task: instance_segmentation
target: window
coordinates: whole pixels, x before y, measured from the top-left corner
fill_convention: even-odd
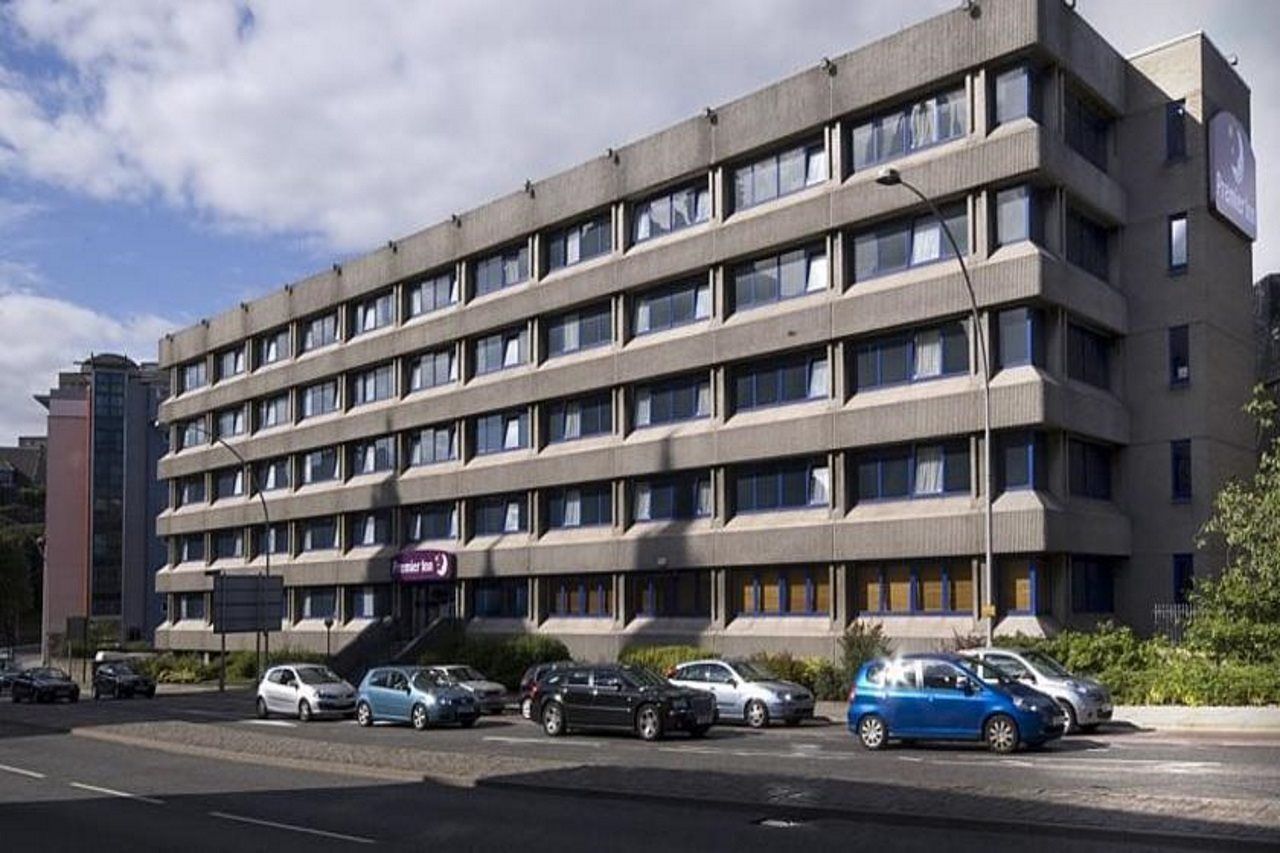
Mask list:
[[[215,430],[218,437],[225,439],[243,434],[246,430],[245,410],[243,406],[220,410],[215,415]]]
[[[612,433],[612,395],[606,391],[596,395],[551,403],[548,407],[548,442],[555,443]]]
[[[474,284],[474,292],[477,297],[489,294],[524,281],[529,277],[529,252],[527,244],[521,244],[490,256],[475,261]]]
[[[258,421],[257,428],[260,430],[288,424],[290,420],[289,396],[287,392],[258,401]]]
[[[527,618],[529,614],[528,601],[528,583],[525,579],[506,578],[480,580],[476,582],[474,604],[476,616],[486,618],[509,618],[520,619]]]
[[[730,572],[729,581],[734,615],[761,616],[813,615],[830,613],[830,582],[827,570],[823,566],[774,570],[768,569],[735,570]]]
[[[268,492],[286,489],[290,488],[291,483],[290,470],[290,462],[287,456],[259,463],[257,468],[258,486],[262,492]]]
[[[997,319],[997,331],[995,345],[995,365],[1000,369],[1026,365],[1044,366],[1044,354],[1043,313],[1037,308],[1016,308],[999,312]]]
[[[552,616],[565,617],[607,617],[612,615],[612,576],[607,574],[593,575],[552,577],[548,579],[549,599],[549,611]]]
[[[336,411],[338,407],[338,393],[339,387],[337,379],[330,379],[302,388],[302,409],[301,418],[304,419],[329,413]]]
[[[475,343],[475,375],[482,375],[518,366],[528,361],[528,349],[527,330],[523,328],[510,330],[478,339]]]
[[[906,332],[858,344],[855,349],[856,385],[858,391],[919,381],[969,372],[968,343],[964,325],[959,320],[939,327]]]
[[[453,271],[449,271],[406,285],[407,299],[406,313],[409,318],[416,317],[448,307],[458,302],[459,296],[456,278]]]
[[[177,483],[177,501],[179,507],[194,504],[204,503],[206,495],[204,474],[199,474],[182,478]]]
[[[710,416],[710,382],[707,376],[700,374],[690,376],[637,387],[634,396],[634,423],[637,428],[692,420]]]
[[[457,459],[456,429],[452,424],[424,428],[411,433],[409,440],[409,466],[415,466],[432,464]]]
[[[1192,496],[1192,450],[1190,440],[1174,440],[1170,443],[1171,459],[1171,466],[1172,500],[1177,501],[1189,501]]]
[[[409,358],[409,391],[414,392],[453,383],[458,379],[454,347],[441,349]]]
[[[709,618],[711,614],[711,578],[709,572],[694,571],[630,574],[627,579],[631,589],[630,598],[636,609],[636,615],[654,617],[694,617]]]
[[[201,592],[185,593],[176,595],[176,613],[179,620],[205,620],[205,594]]]
[[[185,392],[197,389],[207,384],[206,362],[201,359],[184,364],[181,368],[181,390]]]
[[[383,436],[370,440],[357,442],[350,447],[350,475],[355,476],[396,470],[395,441],[392,436]]]
[[[1068,443],[1069,483],[1070,494],[1076,496],[1104,500],[1111,499],[1111,464],[1112,452],[1110,447],[1072,438]]]
[[[1045,490],[1047,480],[1047,442],[1044,434],[1032,431],[1019,431],[1002,435],[998,439],[996,465],[998,482],[1002,491],[1025,489]]]
[[[1037,559],[1026,557],[1001,558],[997,563],[998,575],[998,605],[1006,613],[1038,614],[1043,612],[1050,600],[1046,583],[1048,576],[1043,570]]]
[[[970,492],[970,460],[969,443],[965,438],[939,444],[924,444],[887,448],[866,454],[857,461],[857,500],[862,501],[889,500]]]
[[[316,619],[335,618],[337,614],[337,596],[335,587],[310,587],[299,590],[300,602],[299,610],[303,619]]]
[[[375,619],[390,614],[390,588],[386,585],[363,585],[351,588],[347,592],[347,599],[346,614],[349,619]]]
[[[633,488],[633,509],[636,522],[709,517],[712,513],[712,495],[710,475],[706,472],[636,481]]]
[[[527,497],[523,492],[478,498],[474,502],[475,535],[495,535],[527,531]]]
[[[244,469],[239,466],[235,466],[214,471],[214,499],[219,500],[231,497],[236,497],[245,495],[244,480]]]
[[[476,417],[474,424],[475,455],[484,455],[529,447],[528,411],[523,409]]]
[[[213,556],[214,561],[221,560],[240,559],[244,558],[244,537],[243,530],[237,529],[214,531],[211,536]]]
[[[359,406],[389,399],[395,394],[395,379],[394,366],[390,364],[384,364],[356,374],[351,378],[351,406]]]
[[[411,507],[407,512],[406,523],[406,534],[409,542],[414,543],[435,540],[453,540],[458,538],[457,507],[454,502],[442,502]]]
[[[736,410],[741,411],[827,397],[829,389],[828,363],[825,354],[804,354],[778,360],[757,362],[738,368],[734,376],[734,399]]]
[[[997,126],[1024,117],[1034,117],[1038,111],[1035,102],[1036,91],[1035,87],[1036,77],[1028,66],[1017,66],[996,74],[994,83],[995,105],[994,124]]]
[[[857,566],[854,573],[855,605],[860,613],[928,614],[972,612],[974,588],[972,568],[965,562],[956,560]]]
[[[612,319],[611,306],[608,303],[558,316],[548,321],[547,334],[547,356],[552,358],[585,349],[607,345],[612,342]]]
[[[1168,334],[1169,362],[1169,384],[1174,387],[1188,385],[1190,380],[1189,326],[1185,325],[1170,327]]]
[[[1068,326],[1067,345],[1067,371],[1069,377],[1104,389],[1110,388],[1110,369],[1109,356],[1111,345],[1110,339],[1071,322]]]
[[[589,220],[552,233],[548,237],[547,254],[548,270],[552,272],[608,253],[612,248],[612,222],[610,213],[606,212]]]
[[[854,170],[860,170],[901,157],[914,151],[964,136],[968,131],[968,103],[964,88],[960,87],[930,97],[861,122],[853,126],[852,139]]]
[[[735,477],[735,510],[742,513],[829,506],[830,499],[830,472],[825,459],[820,457],[812,459],[799,459],[761,465],[746,466],[738,470]]]
[[[260,526],[253,529],[254,555],[280,555],[289,553],[289,543],[288,524],[273,524],[264,532]]]
[[[1069,146],[1100,169],[1106,172],[1107,166],[1107,140],[1110,121],[1100,109],[1087,101],[1083,95],[1071,87],[1067,87],[1064,92],[1065,131],[1066,141]]]
[[[827,181],[827,169],[825,149],[821,141],[790,148],[778,153],[771,154],[756,161],[737,168],[733,171],[734,194],[734,210],[741,210],[794,193],[807,187]]]
[[[1114,569],[1112,560],[1098,557],[1071,556],[1072,608],[1075,613],[1111,613],[1114,609]]]
[[[330,447],[316,450],[304,454],[302,458],[302,485],[308,485],[336,480],[338,471],[338,454],[336,448]]]
[[[739,311],[788,299],[827,289],[827,259],[825,247],[817,245],[755,260],[738,265],[733,272],[735,310]]]
[[[394,292],[388,291],[360,302],[351,307],[352,312],[351,323],[353,336],[369,332],[392,325],[395,321],[395,299]]]
[[[854,255],[855,281],[861,281],[887,274],[952,258],[955,254],[938,221],[930,215],[892,222],[854,236]],[[945,222],[962,254],[968,254],[968,220],[967,205],[962,202],[945,206],[941,210]]]
[[[685,325],[709,318],[711,314],[711,288],[704,278],[654,288],[637,296],[634,309],[634,334],[638,336]]]
[[[1168,217],[1168,262],[1170,274],[1179,274],[1186,271],[1188,263],[1187,226],[1187,213],[1180,213]]]
[[[179,562],[205,562],[205,542],[203,534],[191,534],[179,538]]]
[[[553,529],[593,526],[606,526],[612,524],[612,490],[610,482],[551,490],[547,496],[548,526]]]
[[[266,334],[258,338],[256,346],[257,358],[257,366],[262,367],[279,362],[289,357],[290,353],[290,329],[286,327]]]
[[[1173,586],[1174,602],[1181,604],[1189,603],[1190,595],[1194,587],[1194,555],[1189,553],[1173,554],[1172,561]]]
[[[235,348],[226,350],[218,354],[217,358],[218,368],[218,379],[223,380],[242,374],[245,370],[245,351],[243,345]]]
[[[302,535],[301,550],[305,552],[336,549],[337,541],[337,526],[333,517],[324,517],[324,518],[312,519],[301,522],[301,531]]]
[[[305,353],[335,343],[338,339],[338,316],[337,311],[304,321],[302,328],[300,352]]]
[[[201,422],[196,419],[177,423],[178,431],[178,449],[183,449],[200,445],[207,437]]]
[[[369,547],[389,544],[391,540],[391,527],[389,514],[384,511],[359,513],[351,516],[349,520],[348,539],[349,547]]]
[[[1066,216],[1065,231],[1065,256],[1069,262],[1105,281],[1109,280],[1109,238],[1108,229],[1073,209],[1068,208]]]
[[[709,220],[711,211],[711,197],[709,189],[704,182],[662,194],[635,204],[632,211],[632,242],[637,243],[663,236]]]
[[[1166,160],[1170,161],[1184,159],[1187,155],[1186,128],[1186,106],[1184,98],[1167,103],[1166,107],[1165,126],[1166,148]]]
[[[1041,242],[1043,238],[1039,201],[1035,191],[1027,184],[998,191],[995,195],[995,230],[997,247],[1005,246],[1029,240]]]

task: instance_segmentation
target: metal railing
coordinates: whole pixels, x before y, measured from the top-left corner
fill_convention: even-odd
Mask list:
[[[1194,607],[1187,603],[1158,603],[1153,606],[1153,622],[1154,632],[1166,637],[1175,644],[1179,644],[1183,641],[1186,628],[1194,614]]]

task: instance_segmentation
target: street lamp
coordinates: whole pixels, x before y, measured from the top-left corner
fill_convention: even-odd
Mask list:
[[[326,664],[331,666],[331,632],[334,622],[332,615],[325,617],[323,623],[326,630]]]
[[[983,388],[983,482],[985,558],[982,576],[982,611],[986,642],[989,647],[993,642],[994,612],[993,580],[992,467],[990,385],[990,367],[985,338],[982,332],[977,302],[971,279],[962,253],[951,231],[936,204],[914,185],[904,179],[896,168],[887,166],[880,169],[876,177],[876,184],[888,187],[901,185],[911,192],[925,204],[942,229],[959,263],[970,302],[974,333],[977,338],[981,360]]]

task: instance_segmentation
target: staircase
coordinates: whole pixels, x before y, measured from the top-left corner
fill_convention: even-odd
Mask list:
[[[453,616],[441,616],[431,621],[419,634],[408,641],[390,658],[393,662],[403,664],[414,664],[428,648],[437,643],[462,631],[463,621]]]

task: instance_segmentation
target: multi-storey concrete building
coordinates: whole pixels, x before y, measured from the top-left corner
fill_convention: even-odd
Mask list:
[[[261,572],[267,551],[290,592],[283,642],[322,648],[327,615],[341,643],[386,614],[413,631],[439,612],[457,613],[474,632],[548,632],[589,657],[640,642],[699,642],[737,653],[765,648],[827,654],[852,620],[877,621],[907,645],[974,634],[989,601],[1001,631],[1039,631],[1113,615],[1143,628],[1196,569],[1193,540],[1219,482],[1253,465],[1253,434],[1239,410],[1251,385],[1251,244],[1211,208],[1208,120],[1229,113],[1244,158],[1250,91],[1201,33],[1123,58],[1060,0],[984,0],[934,18],[340,266],[166,337],[159,348],[176,393],[163,407],[174,450],[159,465],[171,502],[158,521],[171,555],[157,582],[172,601],[160,645],[211,649],[206,569]],[[979,335],[991,351],[995,584],[983,591],[982,388]],[[974,328],[961,270],[937,224],[905,189],[875,182],[886,163],[939,202],[967,260],[981,316]],[[415,584],[391,571],[397,554],[428,547],[445,580]],[[255,489],[265,498],[273,525],[266,534]],[[247,468],[209,436],[233,443]]]

